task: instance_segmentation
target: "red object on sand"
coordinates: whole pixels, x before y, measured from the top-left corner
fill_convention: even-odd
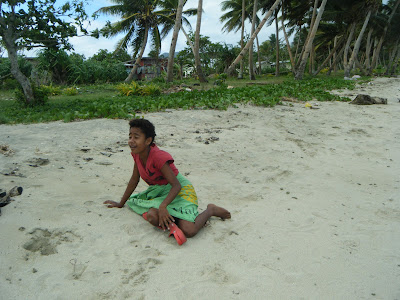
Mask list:
[[[174,235],[175,238],[178,244],[181,245],[187,241],[187,239],[185,235],[182,231],[175,223],[171,223],[170,226],[170,232],[169,236]]]
[[[187,241],[187,239],[185,235],[182,231],[175,223],[172,223],[168,226],[170,227],[170,231],[169,236],[173,235],[179,245],[181,245]],[[146,212],[142,214],[142,216],[147,222],[147,212]],[[159,225],[158,228],[162,229]]]

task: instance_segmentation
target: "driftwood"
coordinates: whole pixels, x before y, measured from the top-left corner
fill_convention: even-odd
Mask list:
[[[350,102],[350,104],[361,105],[365,105],[382,104],[387,104],[387,99],[385,98],[376,97],[372,97],[368,95],[358,94],[356,97],[353,101]]]

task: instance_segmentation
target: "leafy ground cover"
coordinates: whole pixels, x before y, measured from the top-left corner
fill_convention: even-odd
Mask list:
[[[215,87],[210,83],[198,86],[192,91],[183,91],[178,93],[164,94],[155,96],[141,95],[134,95],[124,96],[117,90],[116,85],[85,86],[77,88],[78,94],[68,95],[64,93],[51,97],[45,105],[33,107],[23,107],[15,101],[10,99],[10,94],[0,92],[0,124],[33,123],[63,120],[67,122],[79,120],[98,118],[132,118],[141,113],[147,112],[162,111],[166,109],[212,109],[223,110],[238,103],[248,103],[261,106],[273,106],[278,104],[282,101],[282,97],[293,98],[303,101],[317,100],[322,101],[348,101],[349,99],[330,94],[328,90],[348,88],[353,89],[356,82],[345,80],[341,77],[323,77],[296,81],[289,77],[275,79],[261,78],[250,85],[248,81],[230,80],[227,84],[235,87],[227,90],[226,85],[222,87]],[[191,86],[191,81],[184,83]]]

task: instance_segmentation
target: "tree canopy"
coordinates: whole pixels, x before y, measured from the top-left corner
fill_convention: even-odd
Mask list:
[[[84,3],[79,1],[67,2],[60,7],[56,7],[56,0],[2,0],[0,3],[0,37],[7,51],[11,66],[11,73],[20,84],[27,103],[32,104],[35,99],[34,92],[28,78],[19,70],[17,51],[23,49],[31,49],[37,47],[41,47],[57,49],[62,48],[71,49],[72,47],[67,40],[71,37],[78,35],[78,28],[84,34],[88,33],[84,26],[84,21],[88,19],[84,9]]]

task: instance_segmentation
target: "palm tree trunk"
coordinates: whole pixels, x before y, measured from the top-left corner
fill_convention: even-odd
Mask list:
[[[372,72],[372,69],[376,66],[377,60],[379,56],[380,52],[382,46],[387,32],[392,19],[396,12],[396,11],[400,4],[400,0],[398,0],[394,6],[391,14],[389,17],[388,21],[385,26],[383,33],[379,41],[379,43],[377,47],[374,52],[371,65],[368,73],[370,76]]]
[[[367,71],[365,70],[363,66],[359,61],[357,57],[356,57],[354,62],[355,66],[359,68],[362,74],[365,76],[367,75]]]
[[[297,63],[297,67],[300,65],[301,59],[302,58],[307,45],[309,40],[312,29],[314,25],[316,16],[316,12],[318,8],[318,4],[319,0],[315,0],[314,3],[313,11],[309,29],[307,36],[301,51],[300,54],[299,59]]]
[[[295,80],[299,80],[303,79],[304,73],[304,72],[309,54],[310,53],[313,42],[315,36],[326,5],[327,0],[323,0],[319,8],[318,14],[315,21],[314,26],[312,27],[310,36],[304,52],[298,69],[296,71]]]
[[[351,42],[352,41],[355,30],[356,24],[354,21],[351,25],[349,35],[345,46],[343,58],[343,63],[345,68],[347,67],[348,61],[348,54]]]
[[[261,63],[260,48],[258,36],[256,36],[257,51],[258,67],[258,74],[261,75]]]
[[[392,50],[392,52],[389,59],[389,63],[386,70],[385,75],[389,75],[390,72],[394,63],[394,60],[398,49],[399,39],[397,39],[395,45]]]
[[[189,45],[191,48],[193,54],[194,56],[195,51],[194,46],[189,36],[186,32],[182,24],[181,23],[181,27],[180,28],[183,33],[185,36]]]
[[[372,11],[370,10],[367,14],[362,28],[359,34],[354,47],[350,60],[346,68],[345,69],[344,76],[346,77],[350,77],[350,73],[358,53],[364,33],[368,24]]]
[[[371,42],[371,38],[373,31],[372,27],[369,31],[367,38],[366,52],[365,55],[366,55],[365,62],[365,67],[368,71],[370,67],[370,55],[372,43]]]
[[[301,39],[300,36],[301,31],[302,27],[300,24],[299,28],[297,36],[298,34],[298,40],[296,48],[296,51],[294,57],[295,64],[296,66],[296,62],[299,58],[298,55],[300,44]],[[293,71],[294,73],[295,69],[294,67]]]
[[[173,35],[172,38],[171,45],[169,53],[167,69],[167,77],[166,81],[168,82],[172,82],[173,80],[173,74],[174,58],[177,41],[182,21],[181,22],[182,17],[182,13],[184,2],[184,0],[179,0],[178,5],[175,22]]]
[[[279,76],[280,74],[280,63],[279,65],[280,60],[279,37],[279,31],[278,16],[279,8],[275,10],[275,16],[276,42],[276,65],[275,76]]]
[[[241,50],[243,49],[244,45],[244,31],[245,13],[245,0],[242,0],[242,12],[241,29],[241,42],[240,40],[241,46]],[[242,59],[240,62],[240,70],[238,75],[238,79],[243,79],[244,66],[244,62]]]
[[[256,35],[258,34],[269,18],[273,12],[282,0],[276,0],[275,2],[270,9],[256,29],[245,46],[236,58],[229,67],[227,71],[228,74],[232,74],[236,65],[242,60],[245,54],[248,50],[249,49],[251,44],[254,40]]]
[[[365,30],[367,27],[369,20],[371,16],[372,11],[370,10],[365,18],[363,26],[361,29],[360,34],[359,32],[358,37],[354,46],[353,52],[351,55],[350,60],[347,66],[346,68],[345,66],[344,75],[346,77],[350,77],[350,72],[356,59],[358,54],[358,50],[360,49],[361,41],[364,35]]]
[[[202,81],[203,83],[208,82],[205,77],[202,70],[201,64],[199,51],[200,47],[200,30],[201,26],[202,8],[202,0],[199,0],[198,2],[197,19],[195,37],[195,43],[194,47],[195,51],[195,62],[197,74],[201,83]]]
[[[335,56],[336,56],[336,52],[339,47],[340,47],[342,43],[341,40],[338,42],[337,41],[337,36],[335,37],[336,43],[336,44],[333,49],[330,53],[329,55],[319,67],[317,70],[318,71],[313,72],[313,76],[316,76],[328,63],[334,55]],[[332,63],[330,67],[332,67],[333,64]],[[335,59],[334,60],[335,62]]]
[[[394,59],[394,63],[391,72],[390,70],[390,75],[394,75],[395,72],[397,68],[398,63],[400,60],[400,47],[399,45],[397,55],[395,61]]]
[[[141,61],[143,54],[144,53],[148,38],[148,34],[149,30],[147,23],[145,29],[145,30],[143,43],[139,54],[131,71],[128,76],[125,80],[125,82],[130,82],[132,81],[134,76],[136,73]]]
[[[342,47],[342,48],[336,56],[333,62],[331,67],[329,69],[327,73],[327,75],[330,75],[333,69],[336,69],[336,65],[339,60],[340,60],[342,55],[343,55],[344,51],[344,47]]]
[[[281,21],[282,25],[282,28],[284,35],[286,43],[288,54],[289,52],[289,56],[291,64],[291,70],[294,75],[295,66],[295,63],[291,49],[290,44],[287,33],[286,32],[284,23],[283,18],[284,20],[284,16],[283,15]],[[282,15],[284,10],[282,8]]]
[[[253,54],[254,50],[253,43],[254,40],[253,40],[249,49],[249,74],[250,80],[255,80],[254,67]],[[252,21],[251,32],[251,36],[254,32],[255,28],[255,24],[257,9],[257,0],[254,0],[253,8]]]
[[[334,64],[333,62],[337,61],[336,60],[336,55],[337,57],[336,51],[333,51],[334,55],[333,53],[333,61],[331,65],[330,67],[331,69],[333,65],[334,67],[334,71],[336,75],[337,69],[336,63]],[[334,47],[335,49],[338,43],[337,42],[338,36],[335,36],[334,41]]]

